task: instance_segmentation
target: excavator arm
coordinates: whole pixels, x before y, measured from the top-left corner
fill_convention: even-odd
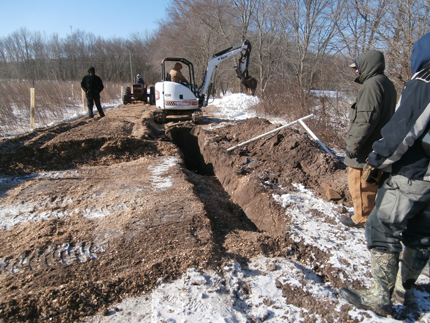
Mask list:
[[[209,97],[215,74],[215,70],[220,63],[229,58],[240,53],[239,65],[235,67],[236,72],[238,77],[242,79],[246,79],[250,78],[248,74],[248,68],[249,58],[251,50],[251,46],[250,41],[246,40],[243,42],[235,45],[219,52],[211,56],[208,62],[208,66],[204,76],[203,82],[199,89],[199,94],[202,101],[202,106],[207,106]]]

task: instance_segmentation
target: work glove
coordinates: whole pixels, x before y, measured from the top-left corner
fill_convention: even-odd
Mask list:
[[[356,151],[352,151],[347,148],[345,152],[347,156],[351,159],[356,158],[358,156],[358,152]]]
[[[366,164],[363,169],[363,174],[362,176],[363,180],[370,184],[378,185],[382,175],[382,172],[378,169],[366,163]]]

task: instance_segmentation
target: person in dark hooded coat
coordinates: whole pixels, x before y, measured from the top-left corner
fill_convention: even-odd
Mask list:
[[[350,122],[346,138],[346,152],[345,163],[348,167],[348,184],[350,193],[353,201],[354,213],[352,217],[347,216],[340,219],[341,223],[350,227],[364,227],[366,221],[374,206],[377,188],[376,185],[369,184],[362,180],[363,169],[367,156],[372,150],[372,144],[376,141],[381,138],[381,129],[390,119],[394,112],[397,98],[397,94],[393,82],[384,74],[385,66],[385,58],[381,51],[371,50],[359,56],[351,67],[353,67],[358,75],[354,81],[362,85],[357,96],[356,101],[351,107],[349,114],[349,118]]]
[[[89,118],[93,118],[93,108],[94,104],[95,104],[101,118],[105,116],[105,115],[101,106],[100,97],[100,93],[104,88],[103,82],[99,76],[95,75],[95,68],[91,66],[88,70],[88,75],[84,76],[81,82],[81,87],[86,94],[88,111]]]
[[[430,33],[427,33],[413,45],[411,60],[412,79],[405,84],[394,114],[390,121],[381,129],[382,138],[374,143],[365,168],[365,181],[374,182],[378,172],[383,171],[386,175],[382,178],[377,191],[376,203],[365,225],[365,234],[368,248],[371,254],[371,270],[374,283],[369,290],[357,290],[350,288],[341,288],[340,295],[358,308],[369,309],[383,316],[392,315],[392,296],[400,300],[410,309],[416,308],[414,296],[414,285],[430,257],[430,97]],[[402,257],[399,262],[399,255],[403,251]]]

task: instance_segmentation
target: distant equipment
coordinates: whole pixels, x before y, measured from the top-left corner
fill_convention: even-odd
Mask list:
[[[123,104],[127,104],[134,103],[138,101],[142,101],[146,103],[148,103],[152,105],[155,105],[155,88],[153,85],[147,84],[134,83],[131,87],[126,87],[125,92],[123,96]]]

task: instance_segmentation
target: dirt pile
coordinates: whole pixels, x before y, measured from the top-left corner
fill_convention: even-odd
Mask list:
[[[151,119],[152,106],[135,104],[107,112],[105,118],[90,120],[86,119],[37,130],[28,134],[0,142],[0,172],[2,179],[0,191],[1,226],[5,229],[0,236],[0,319],[6,323],[48,319],[55,322],[78,321],[86,316],[107,311],[109,305],[126,297],[154,289],[159,278],[174,279],[188,268],[219,268],[225,259],[244,260],[257,254],[286,256],[292,242],[285,238],[289,220],[272,198],[273,192],[285,192],[294,188],[293,183],[302,183],[324,197],[333,198],[338,202],[349,203],[345,180],[345,169],[339,161],[324,152],[302,132],[286,129],[227,154],[226,148],[277,127],[259,118],[237,123],[195,125],[189,122],[170,123],[164,126],[155,124]],[[296,247],[307,258],[312,250]],[[328,195],[328,187],[334,191]]]
[[[265,133],[280,127],[262,119],[255,118],[239,122],[229,123],[224,126],[210,126],[193,128],[192,132],[198,139],[200,149],[206,163],[212,167],[218,179],[237,204],[241,206],[247,215],[258,228],[268,232],[272,235],[285,234],[287,220],[284,215],[285,211],[269,197],[273,195],[295,190],[294,184],[302,183],[306,188],[314,190],[316,194],[324,199],[349,206],[351,201],[347,186],[345,172],[346,168],[344,164],[333,156],[323,151],[320,146],[305,133],[296,129],[286,128],[228,152],[227,149]]]

